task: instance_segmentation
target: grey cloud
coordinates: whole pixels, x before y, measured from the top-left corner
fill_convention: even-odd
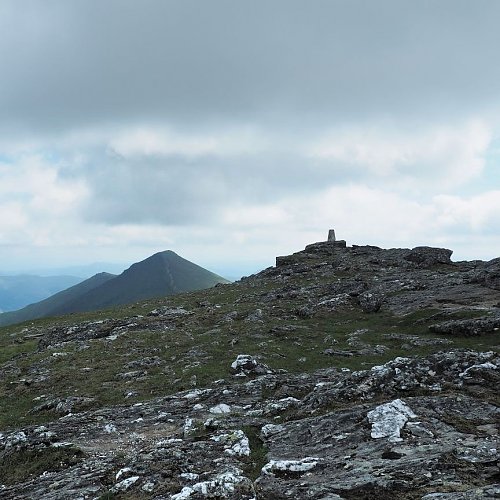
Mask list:
[[[406,115],[425,116],[475,111],[482,106],[498,106],[500,67],[496,62],[500,36],[497,24],[500,13],[500,3],[493,1],[444,0],[440,1],[388,0],[370,1],[314,0],[255,0],[251,2],[228,0],[196,1],[136,0],[55,0],[22,2],[3,0],[0,27],[0,129],[6,132],[36,133],[52,129],[80,128],[98,123],[164,121],[171,123],[246,122],[281,124],[300,120],[306,127],[343,120],[365,119],[375,115]]]
[[[108,224],[135,223],[157,223],[169,225],[197,224],[218,221],[223,209],[244,204],[271,203],[296,193],[312,192],[328,184],[353,178],[351,172],[334,169],[330,166],[326,169],[309,168],[302,158],[291,155],[278,155],[268,154],[226,158],[210,156],[191,160],[175,156],[164,158],[143,157],[128,159],[118,157],[114,158],[95,154],[89,163],[72,172],[71,176],[85,178],[91,193],[82,216],[89,220]]]

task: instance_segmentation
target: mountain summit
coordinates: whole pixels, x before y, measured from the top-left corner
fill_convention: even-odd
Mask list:
[[[328,241],[314,243],[293,254],[277,257],[276,265],[229,285],[152,299],[92,314],[46,319],[21,328],[0,329],[0,489],[2,500],[94,498],[193,500],[432,500],[498,500],[500,492],[498,460],[498,388],[500,384],[500,258],[489,261],[453,262],[451,249],[426,247],[384,249],[369,245],[350,245],[331,234]],[[150,291],[157,282],[175,285],[178,275],[187,281],[193,266],[169,251],[151,257],[95,288],[90,294],[108,300],[120,300],[119,285],[133,284],[137,298],[144,282]]]
[[[171,250],[157,253],[142,261],[134,264],[117,277],[104,283],[98,287],[64,305],[58,310],[60,314],[95,310],[118,305],[125,304],[156,297],[171,295],[178,293],[210,288],[219,283],[227,283],[228,281],[221,277],[181,257]]]
[[[155,254],[140,262],[134,264],[118,276],[105,273],[101,273],[75,286],[61,292],[40,302],[28,306],[22,309],[0,315],[0,325],[6,325],[43,317],[54,316],[76,312],[83,312],[92,311],[152,298],[171,295],[178,293],[204,289],[209,288],[219,283],[229,283],[225,279],[181,257],[172,251],[168,250]]]

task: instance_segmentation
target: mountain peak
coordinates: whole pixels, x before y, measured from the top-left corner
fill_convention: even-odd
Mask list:
[[[170,249],[157,253],[131,266],[118,276],[103,272],[97,274],[85,281],[42,302],[33,304],[18,311],[0,316],[0,326],[42,317],[103,309],[118,305],[131,303],[156,297],[172,295],[178,293],[209,288],[219,283],[229,283],[225,279],[181,257]]]

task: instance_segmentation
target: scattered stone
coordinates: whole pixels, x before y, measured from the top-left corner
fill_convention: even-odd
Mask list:
[[[403,441],[399,433],[409,419],[417,417],[408,406],[399,398],[391,402],[381,405],[370,411],[367,416],[369,421],[372,425],[371,437],[375,439],[387,437],[390,442],[394,442]]]
[[[320,458],[312,457],[306,457],[299,460],[272,460],[265,465],[262,469],[262,474],[267,475],[284,475],[288,474],[296,477],[315,468],[321,460]]]
[[[208,411],[213,414],[221,414],[219,415],[227,414],[231,413],[231,407],[228,405],[224,403],[220,403],[208,409],[210,410]]]
[[[493,330],[474,344],[479,351],[451,348],[468,343],[458,337],[437,338],[419,333],[430,325],[453,322],[449,330],[465,327],[473,335],[499,317],[500,296],[496,287],[500,261],[451,263],[447,249],[383,249],[329,241],[310,245],[303,251],[281,258],[279,265],[224,288],[177,298],[156,299],[150,315],[71,324],[71,316],[52,327],[33,326],[21,332],[7,331],[14,342],[40,342],[35,358],[24,348],[0,367],[4,394],[50,410],[27,418],[48,418],[44,426],[18,423],[0,433],[0,494],[2,500],[117,497],[197,500],[205,498],[314,500],[428,498],[457,499],[498,498],[498,388],[500,384],[500,360]],[[63,393],[59,369],[67,366],[69,377],[105,376],[101,387],[123,404],[105,407],[99,400],[71,399],[84,391]],[[394,351],[405,345],[410,357],[396,357],[370,369],[373,357],[389,348]],[[230,377],[210,382],[215,360],[223,372],[234,359]],[[102,348],[116,369],[108,375],[95,354]],[[236,358],[235,345],[247,346],[254,355],[242,354]],[[70,365],[85,349],[89,355],[83,364]],[[362,305],[367,312],[383,309],[383,316],[360,315]],[[150,390],[164,389],[161,397],[147,399]],[[260,363],[263,358],[272,367],[289,365],[289,373]],[[311,366],[318,357],[324,367],[315,371]],[[448,350],[420,356],[412,355],[437,349]],[[368,369],[341,368],[336,362]],[[321,352],[350,360],[321,357]],[[483,317],[470,320],[460,319],[476,315],[478,310]],[[171,306],[185,300],[186,309]]]
[[[254,497],[253,490],[253,486],[250,480],[246,477],[242,475],[242,471],[236,468],[229,470],[217,475],[211,480],[200,482],[193,485],[184,487],[180,493],[171,496],[171,500],[183,500],[193,498],[210,498],[231,499],[236,498],[244,500],[249,500]]]
[[[382,295],[372,292],[367,291],[362,293],[358,296],[359,303],[364,313],[374,313],[379,311],[382,305],[384,298]]]
[[[244,432],[240,430],[237,430],[229,434],[220,434],[211,438],[213,441],[223,443],[224,445],[224,452],[229,455],[236,456],[250,456],[250,450],[249,441],[247,437]]]
[[[272,373],[271,369],[266,365],[260,362],[254,357],[250,355],[246,354],[239,354],[236,359],[231,365],[231,369],[234,374],[240,376],[257,376]]]
[[[110,491],[113,493],[124,492],[130,489],[140,478],[139,476],[133,476],[119,482],[113,486]]]

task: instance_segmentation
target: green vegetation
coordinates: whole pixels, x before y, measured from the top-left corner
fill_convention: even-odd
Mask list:
[[[377,313],[363,313],[352,301],[334,309],[318,308],[313,315],[298,318],[297,309],[308,303],[308,291],[339,281],[346,271],[328,277],[297,273],[278,279],[249,279],[233,284],[120,306],[105,311],[79,312],[58,318],[48,318],[0,329],[0,430],[16,426],[42,422],[57,416],[54,409],[33,410],[49,400],[75,396],[95,399],[88,405],[95,408],[117,404],[126,404],[203,386],[230,376],[229,365],[241,353],[255,355],[273,369],[283,369],[293,373],[306,372],[329,367],[363,369],[383,363],[398,356],[423,355],[450,348],[498,349],[498,335],[463,338],[447,338],[450,344],[431,343],[441,336],[429,332],[428,326],[442,319],[459,319],[482,315],[481,311],[464,309],[444,314],[435,308],[426,308],[405,316],[397,316],[384,309]],[[110,319],[127,319],[142,326],[126,328],[110,339],[75,340],[37,351],[38,335],[45,336],[53,327],[68,328],[78,323]],[[153,309],[184,307],[188,314],[161,317],[147,316]],[[369,350],[361,355],[348,355],[364,346]],[[317,260],[310,258],[301,263],[316,266]],[[372,351],[376,346],[384,346],[377,352]],[[324,354],[329,348],[334,355]],[[415,337],[426,342],[414,342]],[[251,318],[260,308],[262,312]]]
[[[267,448],[259,436],[260,431],[259,428],[248,426],[244,426],[242,430],[248,438],[251,451],[244,472],[252,481],[255,481],[260,474],[262,469],[268,461],[267,454]]]
[[[77,312],[93,311],[155,297],[170,295],[182,292],[209,288],[218,283],[228,283],[225,279],[186,260],[171,251],[165,251],[154,255],[141,262],[135,264],[118,276],[107,273],[100,273],[85,281],[60,292],[46,299],[28,306],[18,311],[0,314],[0,325],[7,325],[33,319]]]
[[[26,480],[31,477],[36,477],[45,471],[49,472],[62,470],[78,463],[83,458],[83,452],[76,448],[63,448],[45,447],[41,449],[29,450],[23,450],[7,453],[0,455],[0,483],[8,485],[15,484]]]

